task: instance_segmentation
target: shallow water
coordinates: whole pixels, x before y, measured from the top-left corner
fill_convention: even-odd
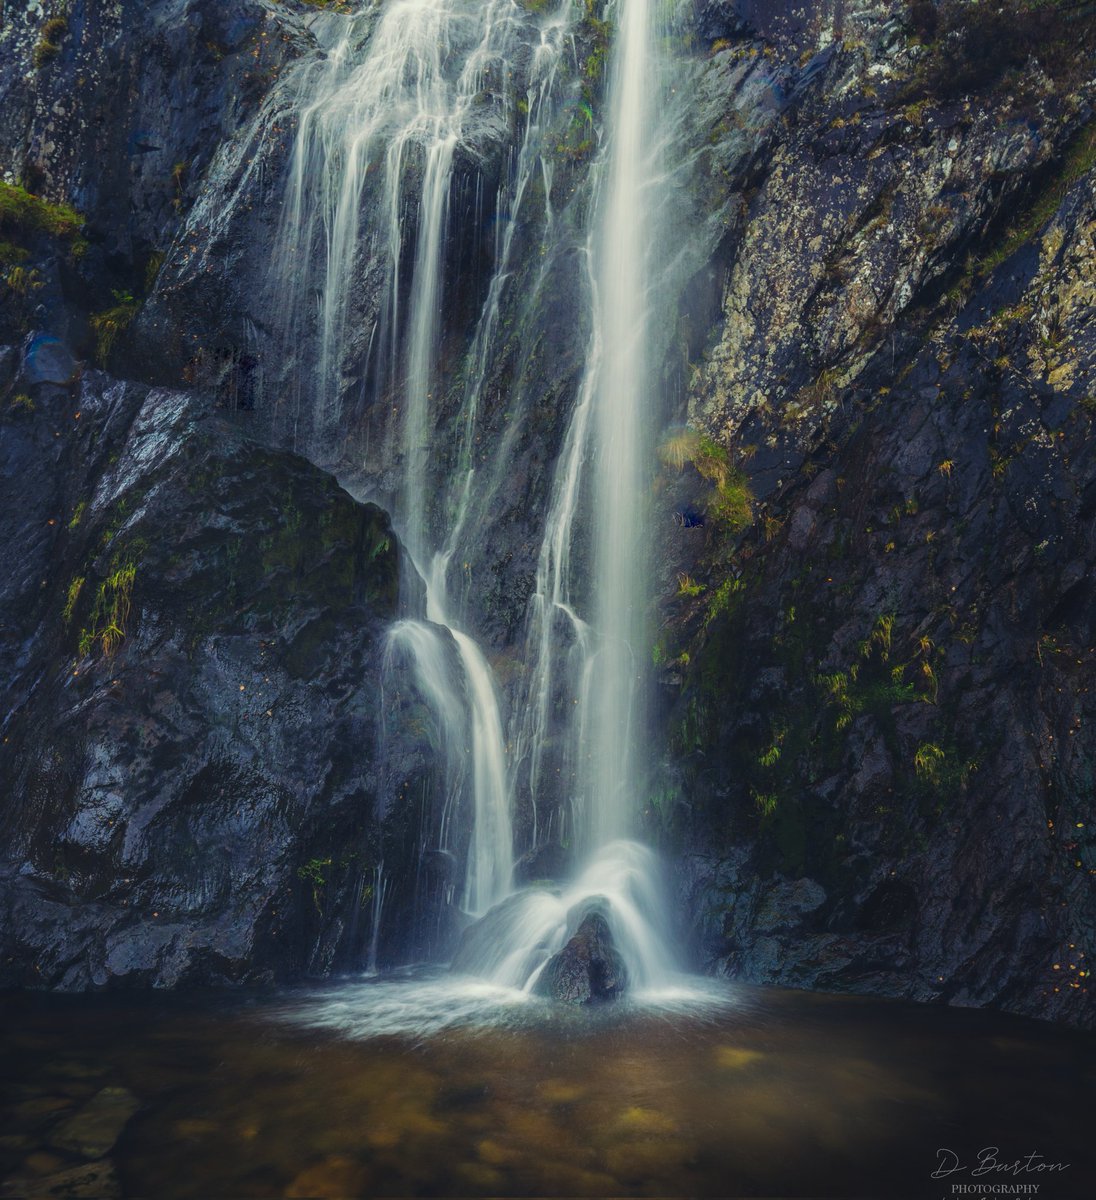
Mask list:
[[[950,1148],[970,1167],[983,1147],[999,1146],[998,1160],[1071,1164],[1063,1171],[984,1174],[981,1182],[1038,1183],[1041,1200],[1089,1196],[1096,1159],[1091,1138],[1096,1036],[983,1013],[766,989],[693,984],[629,1006],[582,1013],[436,972],[262,995],[68,997],[24,995],[4,997],[0,1169],[9,1194],[36,1195],[31,1185],[92,1158],[104,1164],[90,1195],[110,1194],[112,1166],[121,1195],[138,1197],[387,1196],[951,1196],[954,1182],[975,1182],[967,1170],[934,1182],[938,1148]]]

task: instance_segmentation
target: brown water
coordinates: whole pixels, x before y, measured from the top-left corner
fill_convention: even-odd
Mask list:
[[[348,983],[341,988],[257,997],[4,997],[0,1161],[5,1194],[155,1197],[614,1196],[952,1197],[952,1184],[980,1182],[966,1170],[934,1182],[938,1148],[950,1148],[968,1168],[984,1147],[997,1146],[999,1162],[1069,1163],[1065,1170],[984,1174],[982,1183],[1038,1183],[1040,1200],[1094,1195],[1093,1097],[1096,1086],[1096,1037],[1042,1024],[980,1013],[766,989],[734,988],[729,1006],[574,1014],[537,1007],[492,1015],[495,1026],[434,1028],[420,1017],[404,1021],[408,1032],[367,1036],[381,991]]]

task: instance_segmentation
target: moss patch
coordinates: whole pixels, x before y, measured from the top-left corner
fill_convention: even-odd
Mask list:
[[[68,241],[74,254],[80,254],[87,248],[81,232],[85,223],[84,217],[69,205],[52,203],[30,193],[20,186],[0,182],[0,230],[10,233],[32,234],[41,233]]]

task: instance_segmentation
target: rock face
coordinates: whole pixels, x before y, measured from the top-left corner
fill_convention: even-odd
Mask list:
[[[210,414],[201,396],[125,384],[88,371],[71,390],[22,374],[6,383],[31,400],[3,417],[3,633],[0,684],[5,721],[0,783],[4,857],[0,872],[0,981],[76,988],[125,982],[165,986],[325,970],[341,956],[358,963],[367,934],[373,866],[385,857],[396,893],[408,811],[386,811],[385,780],[375,758],[379,718],[379,632],[397,611],[399,550],[384,513],[355,501],[304,459],[253,444],[242,429]]]
[[[14,0],[6,5],[0,44],[0,171],[5,180],[22,183],[34,194],[70,202],[88,221],[91,235],[83,254],[65,255],[46,235],[0,237],[30,251],[37,274],[30,311],[48,315],[50,329],[76,347],[89,337],[88,314],[111,306],[113,289],[139,296],[152,288],[159,267],[216,149],[246,122],[283,66],[314,43],[306,28],[307,6],[251,0],[124,0],[109,5],[83,0],[64,5]],[[63,26],[52,36],[57,52],[43,56],[39,50],[48,18]],[[12,337],[11,321],[24,295],[0,315],[0,341]],[[155,364],[128,362],[126,373],[153,374]]]
[[[615,947],[607,920],[602,913],[593,910],[583,917],[574,934],[559,952],[547,962],[534,987],[537,993],[555,1000],[575,1004],[598,1003],[617,999],[627,988],[627,975],[623,961]]]
[[[1080,50],[1094,38],[1092,15],[1027,27],[1023,71],[978,47],[990,24],[1001,48],[1012,44],[996,16],[943,6],[935,35],[916,30],[901,6],[876,6],[891,18],[810,54],[802,32],[757,45],[731,40],[716,52],[733,84],[735,123],[761,138],[757,152],[724,160],[743,188],[743,203],[725,242],[721,315],[693,377],[690,420],[728,450],[755,502],[744,531],[716,522],[666,535],[666,584],[685,572],[691,584],[669,600],[659,648],[677,770],[666,790],[684,801],[669,824],[690,865],[681,891],[709,966],[741,979],[1000,1007],[1090,1025],[1096,1020],[1088,965],[1096,943],[1096,846],[1089,801],[1096,746],[1092,693],[1095,458],[1092,453],[1096,199],[1093,89]],[[745,81],[760,74],[783,92],[783,116],[766,124]]]

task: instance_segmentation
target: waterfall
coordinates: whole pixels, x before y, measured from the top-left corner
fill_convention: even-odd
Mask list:
[[[426,585],[426,621],[402,621],[389,632],[385,677],[408,663],[420,693],[434,713],[446,769],[446,798],[439,827],[440,848],[448,851],[453,819],[469,792],[471,833],[462,906],[470,914],[484,913],[509,887],[512,857],[509,787],[499,700],[486,658],[448,609],[445,571],[453,548],[435,548],[430,518],[430,455],[449,210],[455,159],[473,106],[489,87],[506,87],[508,57],[522,12],[511,0],[396,0],[377,17],[369,10],[353,18],[323,58],[300,73],[297,133],[276,256],[276,277],[290,297],[289,337],[298,341],[307,325],[311,294],[318,293],[315,389],[320,433],[312,454],[321,460],[338,443],[346,361],[357,344],[350,317],[354,281],[364,256],[367,279],[379,275],[382,300],[367,342],[375,395],[401,385],[402,426],[393,440],[403,468],[393,512],[402,541]],[[381,176],[368,226],[363,228],[363,208],[371,175]],[[403,279],[409,229],[413,229],[414,251],[410,280]],[[315,277],[310,250],[320,243],[323,270]],[[482,341],[487,345],[497,298],[489,304]],[[518,180],[517,203],[529,168],[523,160]],[[456,670],[446,645],[456,647]],[[459,535],[459,518],[448,542]]]
[[[667,188],[661,153],[670,137],[667,32],[656,19],[664,0],[608,0],[602,23],[586,0],[390,0],[342,20],[317,18],[318,54],[293,75],[297,128],[273,267],[285,304],[284,352],[315,412],[310,453],[318,461],[345,465],[347,404],[359,405],[384,445],[358,477],[358,492],[385,504],[424,588],[424,612],[397,622],[388,633],[384,667],[385,691],[415,695],[428,715],[445,794],[423,844],[464,861],[460,908],[493,930],[497,944],[464,958],[470,968],[496,981],[528,987],[589,900],[602,901],[633,982],[653,987],[668,970],[654,855],[632,841],[648,767],[646,539],[653,433],[661,419],[655,378],[667,337],[654,318]],[[467,577],[451,597],[450,568],[466,570],[476,540],[491,536],[491,513],[522,433],[523,393],[500,399],[519,413],[484,450],[487,390],[513,311],[533,312],[556,262],[580,256],[585,289],[582,310],[571,315],[587,329],[583,367],[554,461],[525,626],[524,666],[505,701],[476,629],[484,601]],[[495,213],[492,270],[454,381],[445,344],[454,247],[473,244],[483,211]],[[520,803],[530,815],[520,834],[534,847],[551,833],[581,858],[576,879],[556,896],[536,890],[512,894],[515,810]],[[566,110],[587,134],[594,153],[575,202],[561,213],[552,200]],[[580,22],[612,41],[600,127],[595,125],[589,67],[579,63],[574,32]],[[516,127],[520,138],[505,158],[497,195],[485,199],[475,164],[506,147]],[[475,193],[475,229],[459,224],[457,207],[458,182]],[[515,248],[532,195],[539,242]],[[514,280],[522,271],[527,296],[513,300]]]
[[[662,907],[655,861],[649,850],[625,839],[634,835],[638,800],[644,781],[643,749],[646,741],[646,499],[653,470],[650,432],[656,423],[651,295],[654,287],[652,193],[662,177],[659,78],[651,0],[621,0],[610,11],[618,20],[611,66],[605,152],[595,168],[595,205],[585,252],[592,305],[592,323],[583,380],[559,457],[531,605],[526,655],[531,667],[518,746],[526,762],[535,820],[536,796],[545,783],[547,746],[562,741],[566,749],[556,752],[555,768],[573,790],[576,832],[587,861],[575,882],[558,894],[535,889],[510,897],[462,944],[456,965],[498,983],[531,989],[549,956],[558,950],[593,902],[605,912],[632,985],[642,989],[666,984],[673,963],[659,917]],[[585,579],[575,580],[576,545],[585,545]],[[580,617],[577,591],[585,593],[589,617]]]

